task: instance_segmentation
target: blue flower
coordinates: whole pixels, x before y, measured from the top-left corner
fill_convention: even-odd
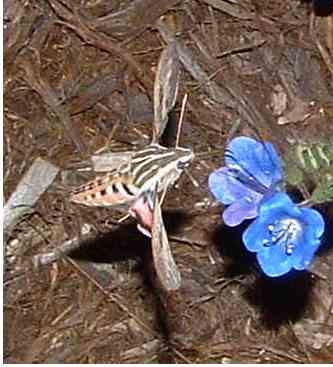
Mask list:
[[[223,216],[224,222],[230,226],[238,226],[243,220],[254,218],[258,215],[258,209],[260,202],[265,194],[278,189],[283,177],[282,161],[271,143],[264,143],[248,137],[241,136],[233,139],[229,144],[226,150],[225,157],[225,167],[220,168],[211,173],[209,177],[209,187],[211,192],[218,201],[228,206],[224,211]]]
[[[261,203],[259,211],[259,215],[255,221],[251,223],[243,234],[243,241],[247,249],[252,252],[256,252],[256,256],[259,264],[265,274],[271,277],[276,277],[287,273],[292,269],[301,270],[306,269],[311,262],[316,251],[320,244],[320,239],[323,234],[325,225],[324,220],[320,213],[313,209],[305,208],[301,208],[294,204],[287,194],[281,192],[277,192],[267,196]]]

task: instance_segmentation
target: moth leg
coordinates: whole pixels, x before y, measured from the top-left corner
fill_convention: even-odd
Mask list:
[[[119,224],[123,222],[128,219],[131,215],[132,214],[126,214],[126,215],[119,219],[118,222]]]
[[[167,192],[167,187],[165,187],[162,193],[161,197],[159,201],[159,205],[162,206],[163,202],[164,202],[165,196]]]

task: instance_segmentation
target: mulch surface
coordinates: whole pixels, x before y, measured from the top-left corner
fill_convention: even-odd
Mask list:
[[[254,125],[257,134],[273,143],[283,151],[288,149],[287,138],[314,140],[332,134],[333,108],[333,10],[305,1],[178,1],[154,0],[81,2],[76,0],[30,0],[23,3],[17,0],[7,0],[4,5],[4,191],[6,201],[36,158],[40,157],[60,168],[56,180],[40,198],[34,208],[5,234],[4,313],[4,358],[6,363],[322,363],[333,361],[333,274],[332,231],[327,230],[323,244],[310,272],[299,272],[277,279],[268,279],[260,271],[253,255],[246,252],[241,242],[241,230],[224,227],[221,220],[222,208],[216,205],[207,188],[207,176],[223,163],[223,154],[226,142],[237,128],[239,133],[252,134]],[[175,37],[182,52],[182,72],[176,106],[171,114],[163,145],[174,146],[183,95],[188,97],[180,139],[181,146],[192,148],[198,156],[189,170],[197,185],[186,174],[168,191],[163,207],[163,215],[172,251],[182,276],[182,285],[179,291],[168,294],[158,286],[152,263],[150,241],[138,232],[134,220],[118,221],[124,214],[113,209],[78,206],[68,201],[69,190],[88,179],[89,175],[76,169],[94,153],[106,148],[115,151],[144,147],[151,142],[153,119],[153,86],[159,57],[170,37]],[[80,233],[82,226],[92,228],[94,235],[69,255],[46,266],[34,266],[34,256],[52,251]],[[321,208],[332,228],[333,209],[328,205]]]

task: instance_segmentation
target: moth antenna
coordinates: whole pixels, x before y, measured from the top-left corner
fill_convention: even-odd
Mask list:
[[[197,180],[193,177],[188,170],[184,170],[184,172],[190,180],[192,183],[194,187],[199,188],[200,186],[200,185]]]
[[[223,147],[220,148],[214,149],[213,149],[209,151],[206,151],[198,153],[195,154],[195,158],[205,159],[206,157],[208,158],[214,155],[223,155],[224,149],[223,151]]]
[[[182,125],[185,111],[185,107],[187,102],[188,94],[186,93],[183,98],[181,112],[179,122],[177,134],[176,144],[176,148],[179,147],[180,136],[181,130]]]

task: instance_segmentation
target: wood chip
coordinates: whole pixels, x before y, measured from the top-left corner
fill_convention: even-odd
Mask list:
[[[23,215],[31,211],[33,206],[34,206],[40,197],[48,188],[52,183],[56,176],[59,170],[59,168],[41,158],[37,158],[21,180],[16,189],[11,195],[4,208],[4,230],[9,231],[20,219]]]

